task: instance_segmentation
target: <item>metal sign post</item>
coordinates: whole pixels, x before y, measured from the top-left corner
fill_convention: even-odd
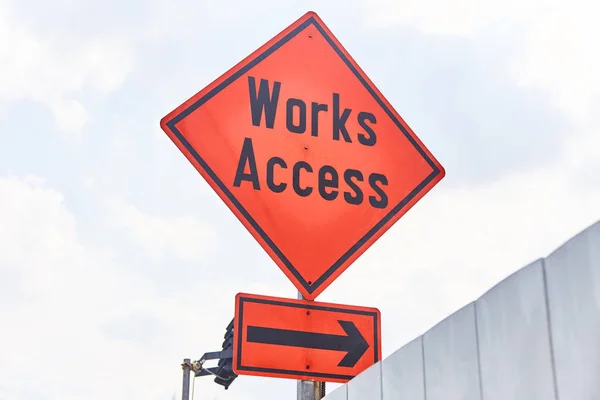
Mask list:
[[[325,382],[319,382],[308,380],[297,380],[297,400],[320,400],[324,397],[325,393]],[[297,297],[298,299],[303,300],[304,298],[301,292],[298,292]]]
[[[190,392],[189,394],[190,386],[190,377],[192,368],[191,361],[190,359],[184,359],[184,361],[182,365],[183,373],[182,397],[182,400],[189,400],[189,398]]]
[[[322,400],[324,393],[324,382],[308,381],[297,381],[297,400]]]

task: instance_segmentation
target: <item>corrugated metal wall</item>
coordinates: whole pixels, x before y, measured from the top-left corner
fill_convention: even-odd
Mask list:
[[[502,281],[478,299],[450,316],[421,336],[326,396],[327,400],[600,400],[600,221],[570,240],[546,258],[533,262]]]

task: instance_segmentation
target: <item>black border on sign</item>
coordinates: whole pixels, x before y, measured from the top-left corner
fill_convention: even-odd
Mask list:
[[[318,288],[334,273],[357,251],[389,221],[397,214],[432,181],[442,172],[407,130],[390,109],[343,52],[313,16],[312,16],[253,59],[210,91],[170,120],[166,125],[198,163],[223,192],[240,213],[244,217],[297,280],[308,293],[312,293]],[[432,169],[431,173],[384,217],[317,279],[311,285],[307,282],[274,242],[260,226],[192,146],[177,128],[176,125],[209,100],[300,33],[311,25],[314,25],[324,38],[391,119],[407,139],[427,162]]]
[[[259,372],[284,375],[299,375],[309,377],[351,380],[355,375],[332,374],[320,373],[313,373],[306,370],[285,370],[245,366],[241,365],[243,345],[242,347],[243,339],[242,335],[243,329],[243,313],[244,303],[254,303],[270,305],[293,308],[300,308],[314,310],[360,315],[369,316],[373,318],[374,340],[373,339],[374,360],[374,364],[380,361],[379,356],[379,344],[378,340],[379,334],[377,313],[375,312],[334,307],[323,306],[311,304],[280,301],[239,296],[239,313],[234,332],[237,337],[237,351],[236,370],[240,371]]]

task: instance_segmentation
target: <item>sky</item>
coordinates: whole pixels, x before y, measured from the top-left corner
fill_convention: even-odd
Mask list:
[[[159,119],[309,10],[316,11],[366,73],[446,169],[446,177],[338,279],[317,300],[379,308],[382,315],[384,357],[422,333],[517,269],[546,254],[600,218],[600,67],[598,5],[591,1],[483,0],[371,0],[317,1],[233,0],[207,1],[174,0],[82,1],[0,0],[0,359],[0,400],[180,399],[182,358],[198,359],[205,351],[219,350],[225,328],[233,316],[234,294],[242,292],[294,298],[295,288],[162,131]],[[194,381],[196,399],[269,400],[294,396],[296,381],[239,376],[227,392],[206,377]]]

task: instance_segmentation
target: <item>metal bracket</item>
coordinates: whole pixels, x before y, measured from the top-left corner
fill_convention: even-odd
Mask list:
[[[227,349],[229,350],[209,352],[205,353],[200,359],[192,363],[192,369],[194,372],[196,377],[211,375],[216,375],[217,367],[204,368],[203,366],[204,362],[208,360],[223,359],[231,359],[233,356],[233,349]]]
[[[227,350],[211,352],[204,353],[204,355],[198,360],[201,361],[217,359],[228,359],[233,357],[233,352],[232,348]]]

